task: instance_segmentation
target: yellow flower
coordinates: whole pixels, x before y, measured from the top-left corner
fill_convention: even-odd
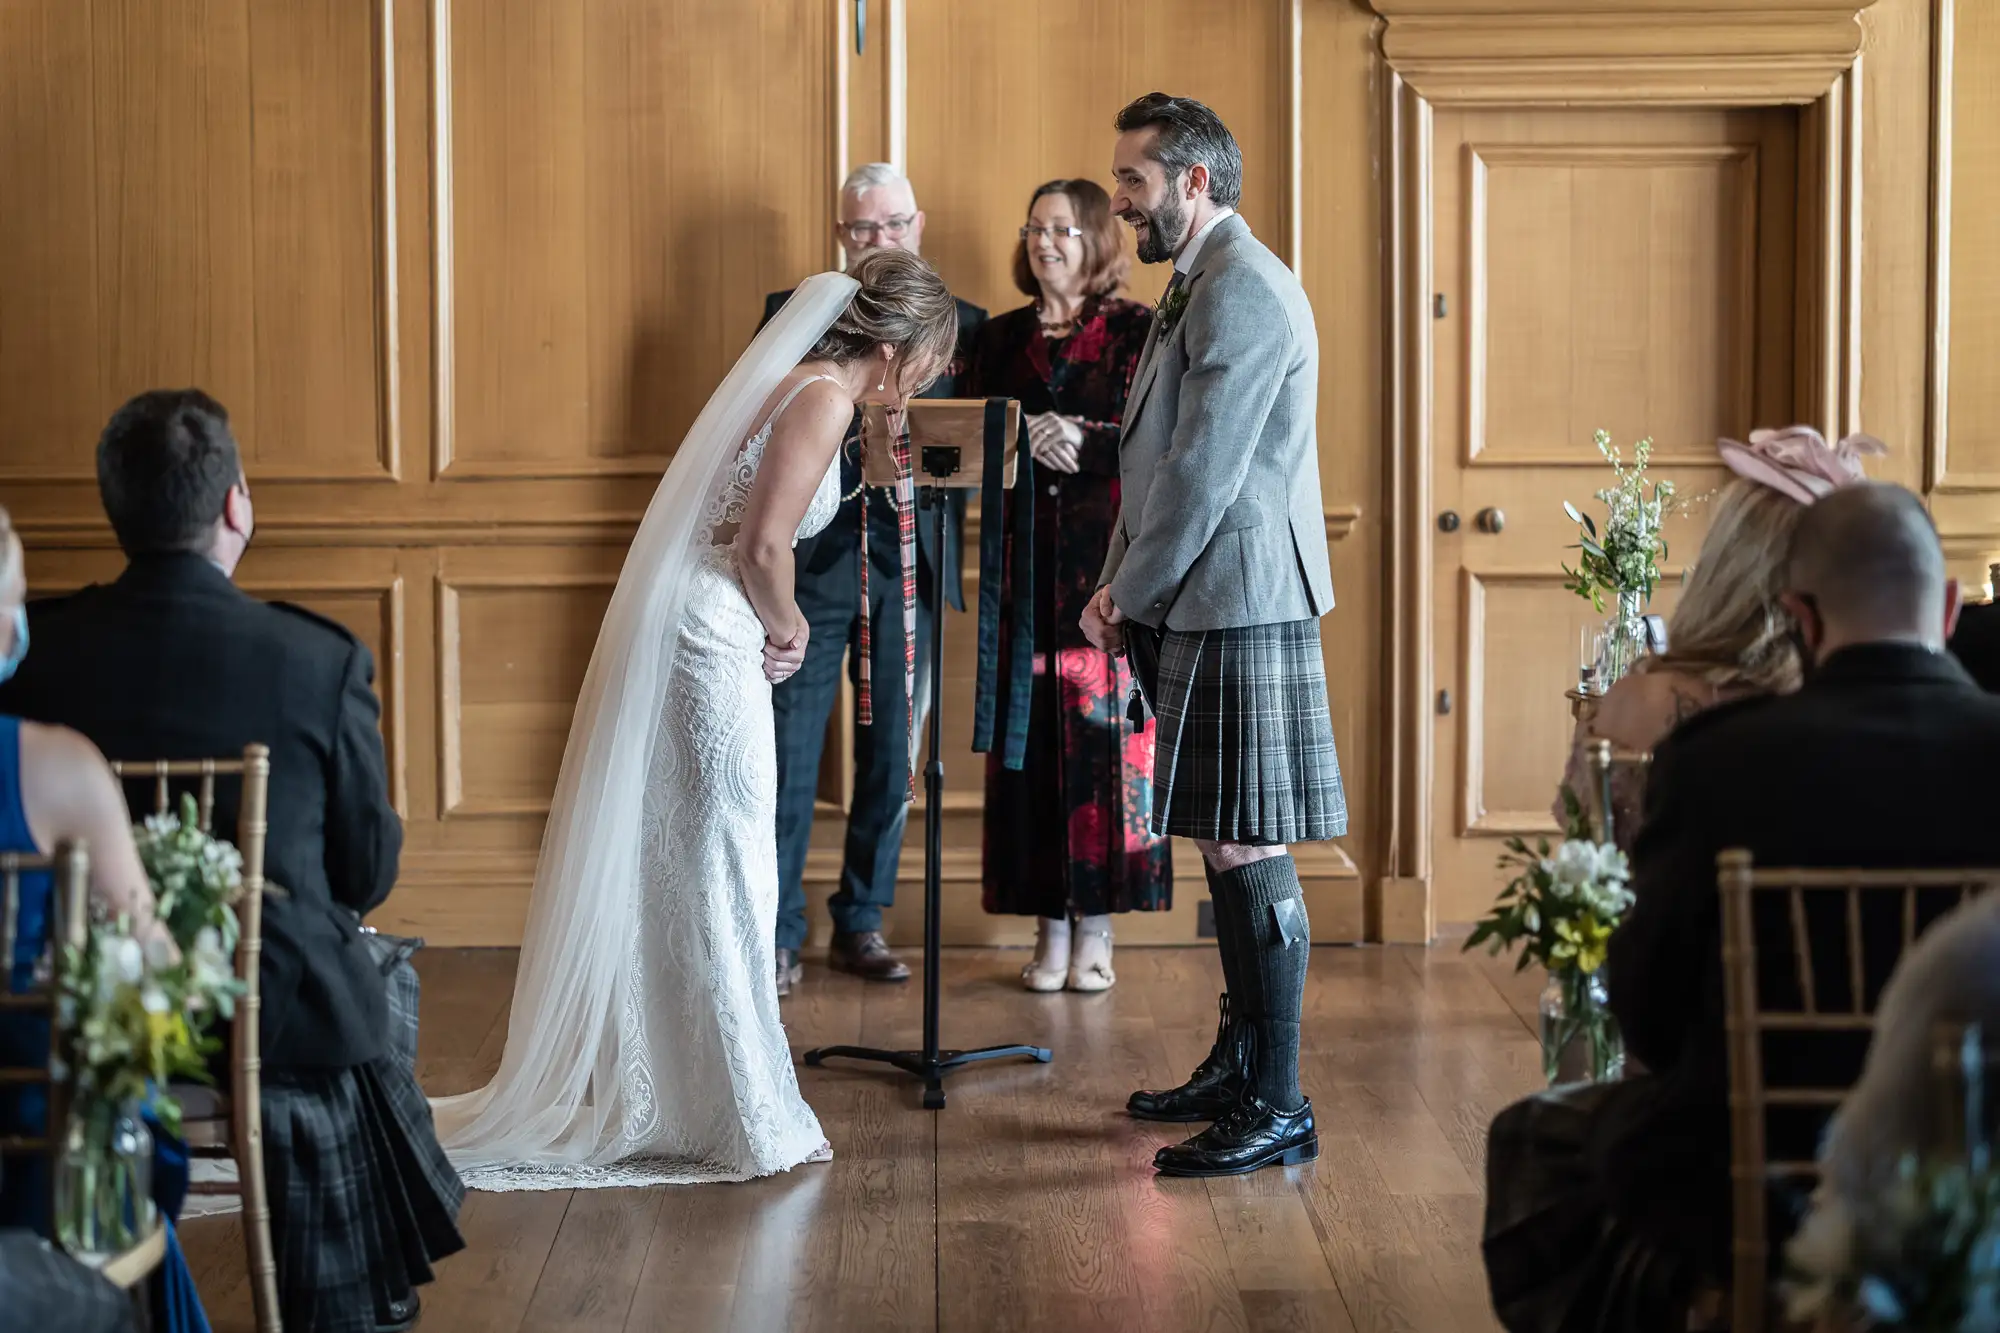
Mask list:
[[[1611,932],[1609,927],[1595,918],[1564,919],[1555,924],[1557,941],[1550,949],[1551,960],[1560,963],[1573,963],[1579,971],[1588,974],[1596,972],[1604,964]]]

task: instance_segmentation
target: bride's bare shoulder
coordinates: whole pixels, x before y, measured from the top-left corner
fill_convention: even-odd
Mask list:
[[[853,404],[847,393],[836,383],[820,377],[802,382],[796,379],[781,387],[774,396],[774,413],[771,423],[773,437],[802,441],[823,441],[830,433],[836,441],[844,435],[853,414]]]

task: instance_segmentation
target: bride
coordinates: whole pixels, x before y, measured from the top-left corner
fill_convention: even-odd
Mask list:
[[[472,1189],[499,1190],[744,1180],[831,1157],[818,1121],[800,1095],[775,993],[775,750],[770,685],[798,670],[808,630],[794,600],[793,544],[830,523],[841,500],[839,450],[859,403],[901,406],[945,367],[957,332],[954,302],[939,277],[915,255],[885,248],[859,258],[848,275],[824,272],[804,282],[738,361],[693,424],[648,507],[605,615],[575,713],[539,858],[501,1067],[486,1088],[432,1102],[440,1138]]]

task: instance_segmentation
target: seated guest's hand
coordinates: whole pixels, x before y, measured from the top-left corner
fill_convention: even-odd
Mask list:
[[[1108,586],[1099,589],[1086,607],[1080,621],[1081,627],[1088,641],[1101,651],[1115,655],[1123,652],[1125,633],[1123,626],[1128,617],[1112,603]]]

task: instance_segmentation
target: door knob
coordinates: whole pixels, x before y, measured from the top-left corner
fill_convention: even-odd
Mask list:
[[[1446,510],[1439,515],[1438,526],[1441,531],[1447,533],[1456,532],[1460,526],[1460,518],[1456,511]]]
[[[1475,518],[1476,525],[1480,531],[1491,534],[1498,533],[1505,527],[1505,517],[1502,510],[1490,506],[1479,511]]]

